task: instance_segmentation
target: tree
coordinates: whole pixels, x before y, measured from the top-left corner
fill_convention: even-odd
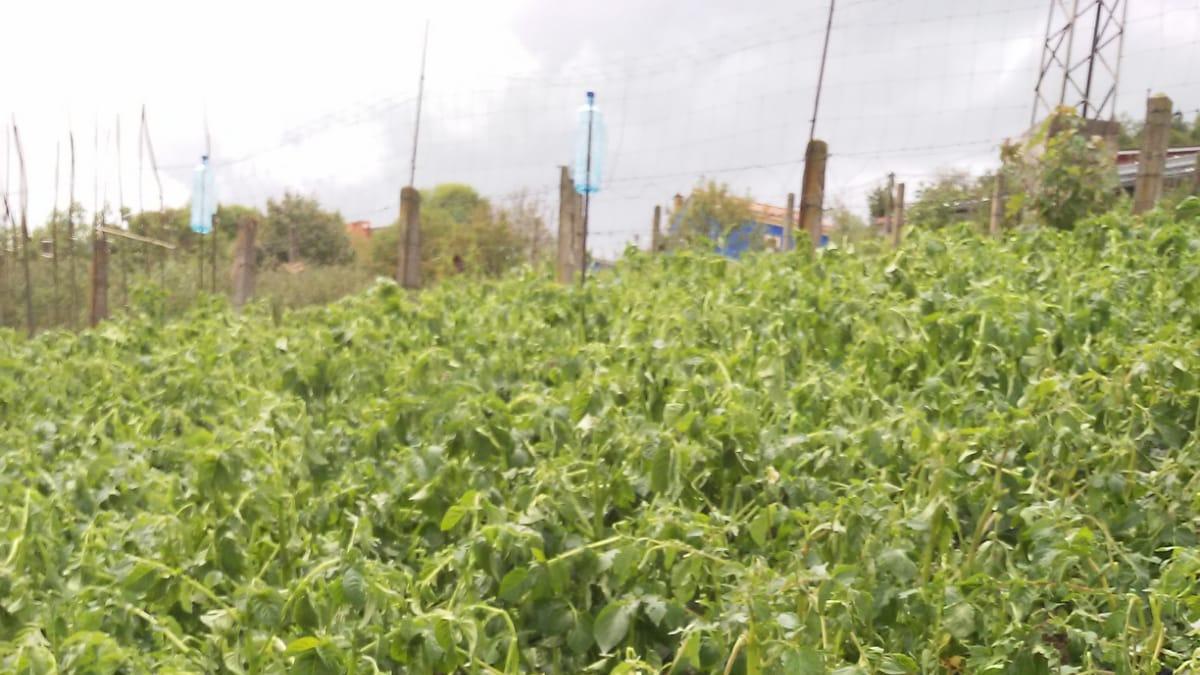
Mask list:
[[[528,219],[535,215],[530,209],[496,209],[470,186],[462,184],[443,184],[422,193],[420,213],[422,277],[435,280],[462,273],[474,276],[496,276],[528,260],[529,240],[521,228],[545,228],[539,218]],[[398,221],[390,227],[382,229],[372,235],[372,263],[376,270],[386,274],[396,267],[400,230]]]
[[[984,222],[988,212],[988,193],[987,186],[991,185],[991,177],[974,178],[966,171],[955,170],[942,172],[933,182],[922,185],[918,190],[916,198],[907,211],[906,218],[911,226],[934,229],[962,222]]]
[[[682,213],[672,213],[670,219],[673,230],[670,235],[671,246],[707,246],[726,237],[734,230],[752,222],[749,199],[732,195],[728,186],[710,180],[699,184],[684,203]],[[749,236],[750,249],[758,249],[764,245],[763,238],[756,231]]]
[[[1200,145],[1200,113],[1196,113],[1190,122],[1180,113],[1172,118],[1168,141],[1168,147],[1191,146]],[[1145,122],[1132,119],[1123,115],[1119,121],[1118,141],[1120,150],[1140,150],[1142,145],[1142,136]]]
[[[854,213],[841,202],[835,202],[829,211],[834,227],[831,240],[847,240],[856,241],[868,235],[873,231],[862,217]]]
[[[446,183],[424,192],[421,196],[421,203],[422,209],[442,210],[456,223],[466,223],[481,210],[486,210],[490,208],[490,204],[471,186],[459,183]]]
[[[1010,150],[1010,164],[1014,164],[1022,189],[1009,198],[1008,210],[1012,213],[1028,206],[1043,224],[1060,229],[1071,229],[1079,219],[1108,210],[1117,198],[1117,176],[1110,150],[1103,139],[1083,133],[1084,123],[1073,108],[1062,107],[1047,119],[1023,147]]]
[[[531,264],[536,264],[541,261],[553,258],[556,253],[556,237],[547,226],[544,216],[544,203],[534,197],[527,190],[521,190],[513,194],[507,206],[496,210],[496,218],[505,221],[519,238]]]
[[[261,248],[268,258],[280,262],[288,261],[294,235],[297,250],[301,259],[315,264],[328,265],[348,263],[354,258],[340,213],[321,210],[318,200],[287,192],[280,201],[268,200]]]
[[[891,197],[886,186],[878,186],[868,194],[868,203],[869,213],[872,219],[885,217],[891,205]]]

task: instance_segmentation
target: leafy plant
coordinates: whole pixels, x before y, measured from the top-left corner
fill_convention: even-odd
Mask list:
[[[1024,190],[1010,197],[1010,210],[1029,208],[1042,224],[1060,229],[1069,229],[1086,217],[1102,213],[1112,207],[1118,198],[1117,177],[1110,144],[1101,137],[1085,135],[1084,122],[1072,108],[1062,107],[1049,117],[1023,147],[1010,150],[1012,157],[1020,167],[1018,171]]]
[[[214,301],[168,324],[140,314],[76,335],[53,331],[31,341],[7,331],[0,338],[0,670],[5,672],[448,673],[661,673],[1188,672],[1200,666],[1195,624],[1200,618],[1200,499],[1200,249],[1194,220],[1138,228],[1113,214],[1083,221],[1071,232],[1045,228],[1015,232],[1000,243],[961,228],[913,232],[901,248],[853,246],[734,262],[707,253],[629,254],[615,269],[582,285],[558,286],[531,272],[484,283],[452,279],[413,298],[388,281],[345,301],[273,317],[262,304],[235,315]]]

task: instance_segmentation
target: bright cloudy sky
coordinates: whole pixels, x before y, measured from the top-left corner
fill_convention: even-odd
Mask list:
[[[570,162],[575,110],[589,88],[596,91],[608,125],[604,189],[592,202],[592,250],[610,256],[636,237],[645,246],[652,206],[692,187],[703,176],[726,182],[737,192],[780,205],[799,186],[826,13],[826,0],[611,0],[589,3],[561,0],[445,0],[438,2],[211,0],[207,2],[42,0],[6,3],[0,59],[6,66],[0,113],[13,113],[20,128],[29,176],[30,218],[35,225],[53,208],[56,146],[61,148],[60,202],[67,198],[67,129],[76,134],[76,197],[90,210],[96,201],[156,208],[157,196],[148,162],[138,162],[139,113],[144,104],[169,206],[187,202],[190,169],[204,149],[207,120],[221,201],[261,204],[289,189],[315,196],[347,217],[385,225],[396,217],[398,189],[408,178],[422,31],[427,17],[431,24],[426,91],[416,178],[418,188],[449,181],[467,182],[501,205],[522,190],[555,213],[557,166]],[[858,211],[865,210],[863,194],[891,171],[914,188],[946,167],[980,171],[995,164],[997,145],[1027,128],[1049,0],[839,0],[816,135],[830,143],[828,194]],[[1147,90],[1167,92],[1190,118],[1200,105],[1200,0],[1131,0],[1118,102],[1121,112],[1140,118]],[[9,189],[16,191],[15,155]]]

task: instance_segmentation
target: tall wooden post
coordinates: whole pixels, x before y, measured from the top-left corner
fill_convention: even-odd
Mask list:
[[[794,248],[795,240],[794,228],[795,218],[795,193],[788,193],[786,203],[786,207],[783,227],[782,246],[782,250],[789,251]]]
[[[997,171],[994,181],[993,190],[990,207],[989,232],[990,236],[997,238],[1000,236],[1002,226],[1004,210],[1003,203],[1005,184],[1004,166],[1002,165]]]
[[[107,238],[103,231],[99,231],[93,234],[93,246],[91,266],[90,325],[94,327],[101,321],[108,318],[108,266],[109,260]]]
[[[73,131],[69,131],[70,168],[68,186],[68,195],[66,217],[66,241],[68,261],[68,269],[71,297],[69,327],[75,328],[79,319],[79,291],[76,272],[76,249],[74,223],[73,219],[75,202],[74,203],[75,171],[75,146],[73,136]]]
[[[571,179],[571,174],[568,168],[559,166],[558,189],[558,281],[564,283],[572,283],[583,268],[583,259],[580,253],[583,249],[583,227],[580,197],[575,190],[575,183]]]
[[[1134,194],[1133,213],[1141,213],[1154,208],[1161,195],[1163,187],[1163,179],[1170,128],[1172,104],[1170,98],[1160,93],[1147,100],[1147,111]]]
[[[203,291],[204,283],[204,237],[202,234],[193,232],[196,239],[197,265],[198,277],[196,290],[198,298]]]
[[[32,283],[30,265],[30,241],[27,217],[28,207],[27,176],[21,142],[16,124],[14,119],[12,127],[12,133],[17,152],[20,184],[19,184],[22,201],[20,215],[21,241],[21,259],[24,281],[24,291],[26,311],[26,326],[28,335],[32,337],[35,332],[35,322],[32,295]]]
[[[902,182],[896,185],[895,207],[893,213],[893,225],[892,240],[893,246],[898,247],[901,242],[904,224],[905,194],[905,184]]]
[[[218,246],[217,231],[217,216],[215,212],[211,215],[211,224],[210,233],[212,238],[210,256],[210,292],[215,294],[217,290],[216,283],[217,250]]]
[[[418,191],[409,185],[401,190],[400,226],[402,230],[399,244],[400,248],[397,275],[397,280],[403,287],[414,290],[421,288],[420,208],[420,199]]]
[[[661,205],[655,205],[653,215],[651,238],[651,252],[656,253],[662,251],[661,230]]]
[[[811,244],[814,249],[820,246],[826,161],[828,152],[826,142],[812,139],[808,144],[806,151],[800,209],[800,228],[809,233]]]
[[[574,225],[572,263],[577,282],[583,283],[587,274],[587,224],[585,214],[585,196],[574,191],[572,182],[572,195],[573,203],[572,208],[574,216],[573,225]]]
[[[893,231],[893,218],[894,206],[895,184],[895,173],[890,171],[887,177],[886,200],[884,206],[884,233],[890,236]]]
[[[258,223],[253,217],[245,217],[238,225],[238,230],[235,248],[233,268],[233,303],[235,308],[241,308],[254,294],[256,270],[255,240]]]

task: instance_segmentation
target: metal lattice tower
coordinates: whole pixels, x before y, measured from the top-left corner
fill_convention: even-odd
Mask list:
[[[1074,106],[1085,120],[1111,120],[1115,118],[1118,83],[1127,8],[1131,0],[1050,0],[1050,7],[1038,78],[1035,88],[1031,127],[1059,106]]]

